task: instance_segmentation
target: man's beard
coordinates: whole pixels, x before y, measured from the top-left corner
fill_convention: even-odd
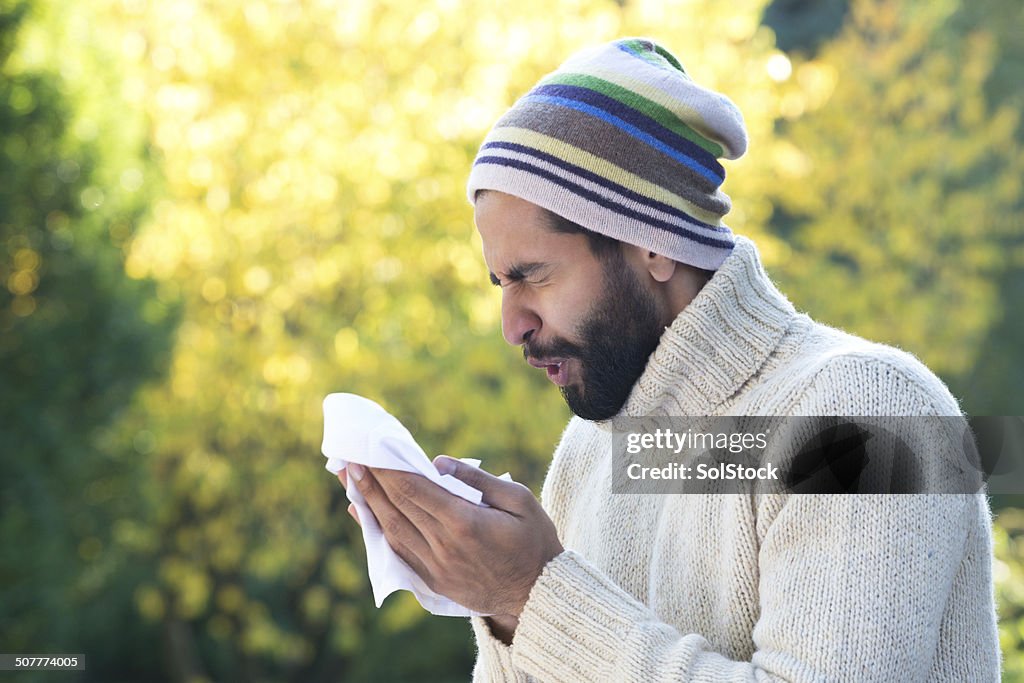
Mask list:
[[[606,420],[618,414],[645,368],[649,357],[657,346],[664,329],[659,317],[655,300],[618,253],[604,263],[603,292],[585,317],[577,332],[581,341],[577,344],[562,338],[556,338],[543,344],[528,341],[523,347],[524,357],[543,358],[575,358],[581,367],[579,382],[559,388],[572,413],[586,420]]]

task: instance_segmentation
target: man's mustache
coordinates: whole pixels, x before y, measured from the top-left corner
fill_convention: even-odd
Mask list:
[[[581,358],[584,354],[582,347],[563,338],[555,338],[543,344],[542,343],[533,341],[528,341],[523,344],[523,355],[524,359],[534,358],[542,360],[548,358]]]

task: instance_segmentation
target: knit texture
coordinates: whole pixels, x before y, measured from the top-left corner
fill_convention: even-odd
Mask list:
[[[998,681],[1000,661],[992,576],[991,516],[986,495],[611,495],[611,427],[574,418],[564,432],[543,486],[542,503],[554,521],[566,551],[550,562],[534,585],[510,648],[492,637],[484,619],[471,619],[479,650],[474,681]],[[959,415],[958,405],[941,381],[910,355],[821,325],[798,313],[765,275],[753,243],[739,236],[732,255],[665,333],[622,410],[623,415]]]
[[[721,220],[731,207],[729,197],[720,189],[726,174],[718,158],[739,158],[746,149],[747,137],[741,114],[730,100],[693,82],[672,53],[648,39],[623,39],[578,52],[514,104],[495,125],[483,143],[472,168],[466,190],[472,203],[479,189],[498,190],[527,200],[586,228],[700,268],[714,270],[725,260],[734,245],[733,233]]]

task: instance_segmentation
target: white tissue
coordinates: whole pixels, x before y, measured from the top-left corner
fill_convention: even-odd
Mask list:
[[[326,469],[336,475],[351,462],[375,468],[398,470],[420,474],[454,494],[483,507],[481,492],[450,475],[441,475],[404,426],[394,417],[373,401],[354,394],[332,393],[323,400],[324,432],[322,452],[327,458]],[[369,576],[377,608],[394,591],[403,589],[411,591],[423,607],[433,614],[443,616],[486,616],[470,610],[431,590],[413,570],[389,546],[380,528],[356,487],[349,484],[347,494],[359,514],[366,551]],[[480,460],[464,458],[462,462],[478,467]],[[506,473],[500,478],[512,480]]]

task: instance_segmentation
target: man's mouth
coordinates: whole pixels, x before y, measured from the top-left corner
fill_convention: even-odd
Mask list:
[[[563,388],[568,382],[567,359],[550,359],[540,360],[528,357],[527,361],[531,366],[546,370],[548,379],[558,386]]]

